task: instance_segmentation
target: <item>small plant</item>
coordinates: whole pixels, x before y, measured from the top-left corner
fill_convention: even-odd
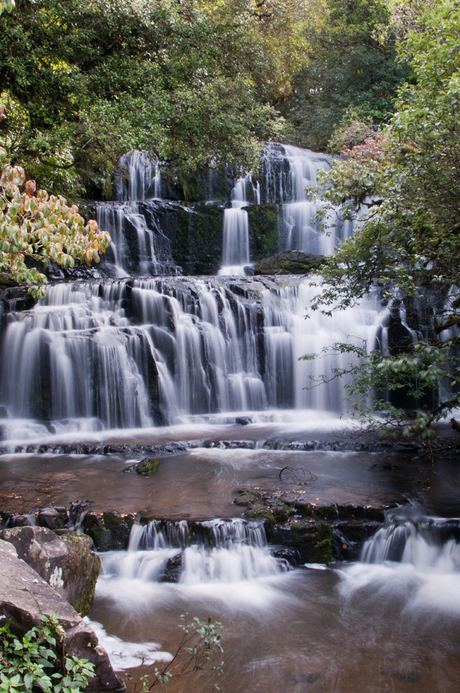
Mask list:
[[[213,663],[215,656],[224,651],[221,643],[222,637],[220,631],[223,625],[219,622],[213,622],[210,617],[205,622],[196,617],[189,623],[187,614],[182,614],[179,626],[182,630],[182,636],[172,660],[168,662],[160,669],[156,666],[152,674],[147,673],[140,675],[145,665],[142,661],[133,689],[133,693],[149,693],[153,688],[169,684],[176,678],[206,670],[210,670],[219,676],[223,674],[223,661]],[[222,691],[218,685],[213,684],[212,691]],[[128,676],[131,681],[135,677]]]
[[[0,628],[0,693],[22,693],[39,689],[45,693],[81,693],[86,686],[90,677],[94,675],[94,665],[86,660],[75,657],[58,656],[58,649],[62,648],[63,638],[63,631],[56,617],[52,615],[48,617],[42,616],[43,628],[34,627],[25,634],[21,640],[12,634],[10,630],[10,621]]]

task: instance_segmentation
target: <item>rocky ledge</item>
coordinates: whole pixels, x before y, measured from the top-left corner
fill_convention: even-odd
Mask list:
[[[241,488],[236,490],[235,505],[247,507],[243,515],[249,520],[253,519],[263,521],[268,541],[273,545],[282,547],[281,555],[287,550],[286,558],[292,564],[317,563],[327,564],[336,561],[358,559],[363,545],[385,522],[385,511],[390,506],[337,505],[317,505],[305,499],[303,491],[264,491],[260,489]]]
[[[323,256],[304,253],[300,251],[286,251],[272,256],[261,259],[256,265],[254,271],[254,275],[303,274],[308,274],[319,271],[321,266],[324,262]]]
[[[126,687],[115,674],[106,651],[99,645],[95,633],[66,598],[70,598],[78,606],[81,598],[89,610],[99,569],[99,558],[90,550],[91,540],[87,537],[75,534],[60,538],[51,531],[41,527],[24,527],[3,530],[0,540],[0,624],[10,620],[12,633],[20,637],[34,626],[42,627],[41,616],[56,616],[65,633],[62,656],[73,656],[86,659],[95,665],[95,675],[89,682],[85,693],[124,693]]]

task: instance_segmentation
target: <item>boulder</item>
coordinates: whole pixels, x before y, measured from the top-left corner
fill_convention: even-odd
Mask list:
[[[307,274],[319,271],[324,260],[323,256],[304,253],[300,251],[286,251],[272,256],[261,259],[257,264],[254,271],[254,275],[296,274]]]
[[[54,613],[65,632],[64,645],[64,655],[87,659],[95,665],[95,675],[88,684],[85,693],[124,693],[127,689],[113,671],[107,652],[98,643],[97,637],[89,625],[85,623],[73,607],[60,596],[47,582],[24,561],[18,557],[15,547],[10,543],[0,539],[0,618],[2,621],[11,620],[11,630],[20,637],[34,626],[42,627],[41,615],[50,616]]]
[[[84,615],[88,613],[92,604],[95,586],[100,570],[100,559],[92,550],[92,539],[84,534],[70,533],[63,536],[58,536],[52,531],[44,527],[29,526],[4,529],[0,533],[0,538],[14,546],[19,557],[31,567],[52,587],[80,613]]]
[[[69,518],[65,507],[53,508],[52,506],[39,510],[36,520],[37,525],[53,530],[63,528],[68,522]]]

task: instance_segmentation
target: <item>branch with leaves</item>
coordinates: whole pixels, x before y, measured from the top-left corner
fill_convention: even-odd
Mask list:
[[[27,263],[27,259],[41,262],[46,269],[51,260],[63,268],[74,267],[76,258],[90,266],[92,262],[99,262],[100,256],[110,244],[111,240],[107,232],[99,231],[96,221],[91,220],[86,224],[76,205],[68,206],[65,199],[60,196],[49,195],[44,189],[35,193],[35,181],[31,180],[25,182],[25,175],[22,168],[8,163],[6,151],[0,148],[0,267],[10,279],[19,284],[25,283],[34,298],[44,298],[47,277],[35,267],[30,267]]]
[[[223,661],[214,662],[215,657],[223,653],[221,629],[222,624],[209,618],[205,622],[196,617],[188,621],[188,614],[182,614],[180,626],[182,635],[173,658],[161,668],[155,667],[153,675],[141,674],[145,664],[141,665],[132,693],[147,693],[158,686],[165,686],[177,679],[206,670],[214,672],[218,677],[223,674]],[[217,692],[221,690],[215,682],[211,689]]]

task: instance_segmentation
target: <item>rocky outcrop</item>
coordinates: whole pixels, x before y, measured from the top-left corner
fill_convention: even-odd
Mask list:
[[[319,255],[307,254],[300,251],[287,251],[261,259],[257,264],[254,271],[254,275],[303,274],[307,274],[319,271],[321,266],[324,261],[323,256]]]
[[[10,543],[15,547],[18,557],[22,559],[40,575],[62,598],[66,600],[82,615],[89,613],[92,604],[96,582],[100,571],[100,559],[92,550],[92,539],[84,534],[74,533],[69,533],[59,537],[47,527],[27,526],[7,529],[0,532],[0,538]]]
[[[358,560],[364,541],[369,538],[383,525],[385,518],[384,507],[352,505],[318,505],[308,500],[302,491],[292,492],[281,491],[269,492],[246,488],[236,489],[235,506],[247,506],[244,514],[248,519],[263,520],[268,541],[273,544],[292,551],[286,559],[294,565],[306,563],[329,563],[334,560]]]
[[[99,513],[95,512],[88,512],[85,516],[83,522],[84,532],[91,537],[98,551],[119,550],[127,549],[131,528],[134,522],[134,516],[129,514],[112,512]]]
[[[54,613],[65,632],[64,645],[64,655],[87,659],[95,665],[95,675],[85,689],[86,693],[123,693],[127,689],[113,671],[107,652],[98,643],[95,633],[82,619],[72,606],[61,597],[47,582],[24,561],[17,556],[16,548],[10,543],[0,539],[0,617],[3,621],[11,620],[11,631],[20,636],[35,626],[42,627],[41,615],[50,616]]]

